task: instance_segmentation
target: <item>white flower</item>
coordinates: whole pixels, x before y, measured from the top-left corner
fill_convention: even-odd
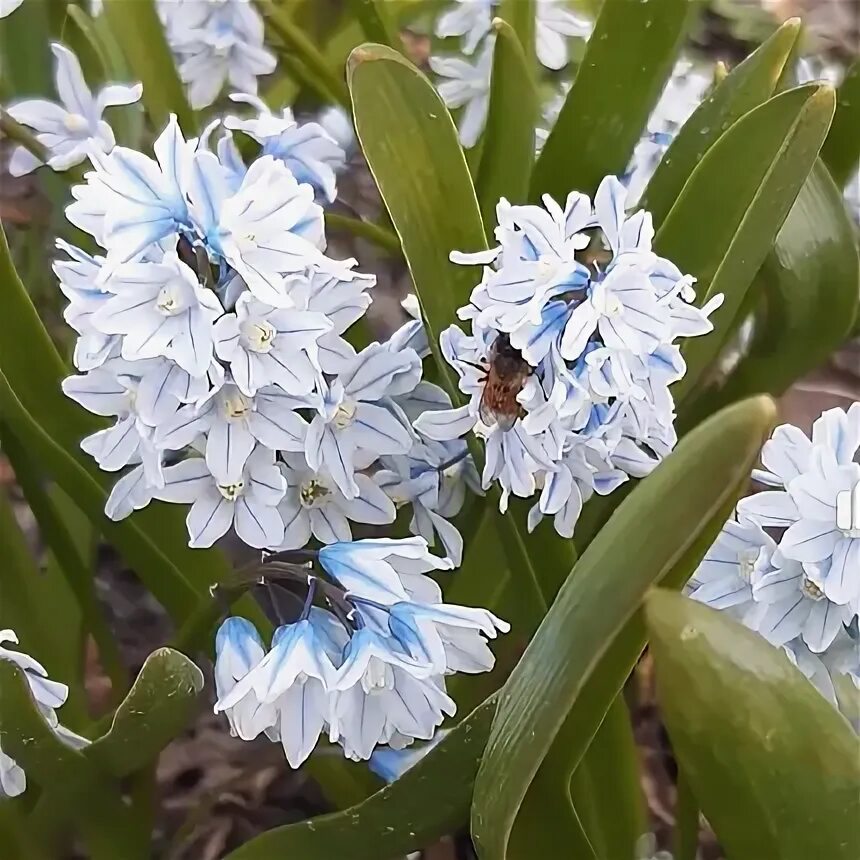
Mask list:
[[[229,364],[233,379],[244,394],[251,396],[259,389],[271,384],[279,385],[286,393],[297,396],[309,394],[313,391],[322,370],[319,364],[318,340],[332,329],[332,324],[323,313],[292,309],[279,309],[263,303],[246,293],[237,300],[234,313],[223,316],[214,327],[215,348],[219,358]]]
[[[264,28],[262,19],[253,5],[245,0],[159,0],[158,8],[170,46],[179,61],[179,71],[182,79],[188,86],[189,102],[197,110],[213,103],[228,82],[242,92],[257,93],[257,77],[273,72],[277,64],[274,55],[264,47]]]
[[[334,684],[335,670],[314,625],[306,617],[293,624],[282,625],[274,633],[271,649],[229,690],[220,694],[214,710],[250,713],[249,723],[243,726],[249,740],[261,731],[273,727],[283,746],[286,757],[292,767],[297,767],[309,756],[329,718],[329,693]],[[252,711],[259,702],[258,710]]]
[[[394,522],[396,515],[394,504],[369,476],[357,472],[354,477],[360,493],[356,498],[347,498],[325,471],[319,472],[308,468],[304,456],[285,454],[284,474],[287,482],[286,494],[278,508],[286,526],[284,540],[279,549],[298,549],[307,545],[312,535],[322,543],[327,544],[353,539],[349,521],[378,525],[382,525]]]
[[[211,474],[203,458],[192,457],[164,470],[164,486],[154,493],[155,498],[167,501],[193,504],[186,519],[191,547],[209,547],[233,526],[240,539],[252,547],[261,548],[277,546],[282,542],[284,526],[276,507],[286,491],[285,481],[274,461],[272,453],[263,448],[259,448],[247,458],[242,472],[228,483],[221,483]]]
[[[488,111],[493,52],[493,39],[487,39],[482,50],[474,64],[460,57],[430,57],[429,63],[432,70],[445,79],[438,86],[439,93],[446,105],[451,109],[464,108],[458,123],[460,143],[466,148],[472,148],[477,142],[485,125]]]
[[[13,119],[33,129],[37,139],[49,151],[48,166],[57,171],[64,171],[84,161],[94,147],[109,153],[116,143],[110,125],[101,118],[106,107],[136,103],[142,95],[142,85],[106,85],[95,97],[86,84],[79,63],[73,52],[59,43],[52,43],[51,48],[56,61],[55,83],[61,104],[42,99],[29,99],[11,104],[6,110]],[[8,171],[15,177],[31,172],[41,164],[41,160],[19,145],[12,154]],[[4,14],[9,14],[16,4]]]
[[[68,687],[64,684],[48,679],[46,670],[37,660],[22,652],[4,647],[0,644],[0,658],[14,663],[23,673],[39,711],[56,733],[70,741],[77,747],[82,740],[59,725],[55,710],[65,703],[68,693]],[[18,796],[26,790],[26,776],[22,768],[9,756],[0,749],[0,798]],[[11,629],[0,630],[0,643],[6,642],[18,643],[18,638]]]
[[[170,358],[192,376],[201,376],[206,373],[213,356],[213,321],[223,314],[223,307],[214,292],[201,286],[195,273],[173,253],[167,253],[160,262],[127,263],[115,269],[105,286],[114,295],[103,303],[93,316],[93,326],[105,334],[122,335],[122,356],[129,360],[164,356]]]
[[[231,735],[250,741],[262,731],[275,722],[274,708],[264,706],[252,691],[248,691],[240,700],[228,707],[222,707],[220,703],[235,689],[236,683],[246,677],[265,656],[266,650],[261,638],[253,624],[243,618],[234,616],[226,618],[217,631],[215,645],[216,655],[214,674],[218,702],[215,707],[216,712],[225,711],[230,725]]]
[[[24,0],[0,0],[0,18],[6,17],[16,10]]]
[[[491,30],[492,18],[492,11],[495,0],[456,0],[457,4],[443,13],[436,22],[435,33],[440,38],[463,37],[462,49],[465,54],[471,55],[478,45]]]
[[[558,70],[566,66],[569,60],[567,37],[574,37],[588,39],[592,31],[592,25],[590,21],[573,13],[562,0],[537,0],[535,28],[537,58],[541,64],[552,70]]]
[[[411,349],[394,354],[383,345],[373,343],[357,355],[334,380],[324,394],[324,401],[308,428],[305,450],[308,465],[315,471],[325,469],[343,494],[350,499],[356,498],[360,491],[354,477],[356,453],[362,450],[382,454],[400,454],[409,451],[414,438],[407,420],[392,402],[385,402],[385,398],[412,390],[420,379],[422,361]]]
[[[308,183],[330,203],[336,198],[336,172],[344,165],[345,152],[320,124],[313,122],[298,124],[294,118],[290,107],[284,108],[280,116],[273,114],[262,100],[253,95],[238,93],[230,95],[231,101],[249,103],[259,112],[256,118],[245,120],[228,115],[223,122],[226,128],[245,132],[262,145],[261,155],[270,155],[285,163],[299,182]]]

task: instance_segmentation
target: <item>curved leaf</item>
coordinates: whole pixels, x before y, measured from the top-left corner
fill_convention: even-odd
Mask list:
[[[725,302],[711,317],[716,330],[706,336],[687,340],[682,348],[687,364],[687,374],[672,388],[678,405],[695,390],[740,321],[740,312],[754,277],[769,252],[779,230],[813,166],[831,120],[836,99],[830,86],[809,85],[784,92],[742,116],[711,148],[693,172],[657,234],[654,245],[657,252],[696,277],[701,303],[722,292]]]
[[[773,94],[800,34],[801,26],[799,19],[794,18],[783,24],[771,37],[727,75],[723,81],[706,97],[675,137],[656,170],[647,187],[640,205],[652,213],[655,225],[662,223],[690,175],[708,150],[725,131],[745,113],[766,101]]]
[[[375,860],[398,857],[425,847],[442,836],[456,830],[467,820],[474,779],[496,707],[496,696],[485,702],[458,725],[430,752],[396,781],[350,809],[267,831],[226,856],[223,860],[270,860],[275,857],[292,857],[304,860],[330,860],[339,856],[351,860]]]
[[[84,756],[115,777],[126,776],[155,760],[167,744],[186,728],[196,708],[198,696],[204,685],[203,672],[183,654],[168,648],[161,648],[152,653],[145,661],[137,678],[126,697],[116,710],[109,730],[84,751]]]
[[[735,399],[748,393],[764,391],[777,395],[782,393],[797,379],[823,363],[850,335],[860,299],[860,261],[858,257],[855,228],[848,219],[840,193],[820,159],[804,185],[778,235],[773,249],[756,277],[757,287],[764,292],[765,316],[758,324],[750,351],[729,379],[723,397]]]
[[[538,116],[537,92],[522,47],[513,28],[499,17],[492,22],[496,35],[488,116],[483,149],[476,185],[483,221],[491,242],[497,202],[502,196],[514,203],[526,203],[535,147],[535,126]]]
[[[443,375],[445,386],[455,404],[461,399],[439,350],[438,337],[443,328],[455,321],[457,308],[467,303],[474,282],[470,268],[452,264],[447,257],[451,250],[479,251],[487,248],[478,204],[453,121],[445,105],[426,77],[396,51],[382,45],[366,44],[355,49],[348,60],[348,82],[352,98],[356,131],[363,151],[400,240],[421,306],[432,350]]]
[[[88,843],[93,860],[107,860],[119,857],[129,860],[144,860],[148,853],[147,842],[129,808],[123,803],[117,786],[100,774],[81,752],[61,740],[49,726],[39,711],[21,670],[7,660],[0,660],[0,729],[4,752],[14,758],[24,770],[28,779],[40,786],[50,788],[58,802],[68,810]]]
[[[755,398],[726,410],[697,428],[681,441],[677,448],[621,505],[578,562],[505,686],[476,782],[472,814],[472,832],[482,858],[503,859],[513,821],[534,776],[596,666],[635,611],[646,589],[667,574],[690,550],[715,513],[722,512],[728,499],[734,499],[753,462],[775,415],[770,398]],[[691,524],[679,532],[678,523]]]
[[[822,150],[822,156],[837,184],[842,187],[857,170],[860,159],[860,59],[856,59],[848,70],[842,83],[837,92],[837,107],[832,126]]]
[[[166,41],[163,27],[157,13],[154,0],[135,0],[131,4],[125,0],[105,0],[104,12],[112,33],[128,61],[130,68],[143,84],[143,102],[155,128],[160,129],[165,126],[171,113],[175,114],[188,137],[197,132],[196,119],[186,97],[184,87],[178,75],[173,57]]]
[[[658,699],[667,722],[673,746],[704,813],[730,857],[745,860],[764,858],[850,860],[860,856],[860,758],[857,739],[848,722],[816,691],[780,650],[724,614],[679,595],[657,591],[646,598],[645,611],[655,665]]]
[[[534,167],[530,197],[536,201],[546,192],[561,202],[574,189],[593,194],[604,175],[623,173],[670,73],[686,32],[700,8],[699,0],[662,0],[651,2],[630,2],[626,0],[605,0],[574,82],[555,125]]]

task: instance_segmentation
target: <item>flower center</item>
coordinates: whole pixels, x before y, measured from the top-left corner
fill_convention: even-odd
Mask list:
[[[740,577],[748,584],[751,583],[756,561],[759,554],[759,549],[755,548],[748,548],[743,550],[738,554],[739,572]]]
[[[362,680],[362,687],[367,694],[393,687],[393,678],[389,678],[391,670],[388,664],[373,656],[369,661]]]
[[[76,113],[68,113],[62,122],[68,132],[75,134],[79,134],[88,131],[89,127],[89,124],[84,116]]]
[[[165,316],[172,316],[176,315],[184,310],[181,298],[175,289],[172,284],[166,284],[159,292],[156,301],[156,309]]]
[[[340,430],[347,429],[353,422],[355,417],[357,406],[353,403],[342,403],[337,409],[333,418],[333,422],[336,428]]]
[[[824,598],[824,593],[818,586],[806,577],[804,575],[801,586],[801,589],[807,597],[813,600],[818,601]]]
[[[217,487],[222,496],[229,501],[235,501],[243,492],[245,485],[244,481],[241,480],[231,484],[218,484]]]
[[[276,330],[267,320],[258,320],[245,323],[242,328],[242,334],[248,349],[255,352],[262,353],[268,353],[273,347],[276,334]]]
[[[241,253],[256,251],[258,246],[257,245],[255,233],[248,233],[237,238],[237,245]]]
[[[224,416],[227,420],[234,421],[244,419],[251,410],[251,401],[237,390],[222,397],[222,411]]]
[[[608,316],[614,317],[620,315],[623,311],[624,307],[623,304],[617,296],[609,295],[606,300],[605,309]]]
[[[301,505],[306,508],[310,508],[319,507],[325,504],[331,494],[331,490],[327,486],[317,479],[311,479],[302,483],[299,494]]]

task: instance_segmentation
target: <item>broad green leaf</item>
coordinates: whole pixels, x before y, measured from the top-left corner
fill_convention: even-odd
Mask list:
[[[707,818],[728,856],[736,860],[758,860],[762,858],[854,860],[860,855],[860,744],[849,723],[818,693],[780,650],[724,614],[684,597],[657,590],[647,597],[645,609],[655,667],[658,698],[676,753]]]
[[[351,93],[356,130],[363,151],[398,235],[420,301],[430,343],[439,367],[443,369],[443,383],[456,404],[461,399],[440,352],[438,337],[441,331],[456,320],[456,309],[466,303],[475,282],[471,268],[452,264],[447,257],[452,250],[479,251],[488,248],[476,197],[452,119],[440,97],[424,75],[392,48],[370,44],[354,49],[348,63],[348,81]]]
[[[676,135],[649,183],[641,201],[641,207],[651,212],[656,226],[662,223],[690,175],[708,150],[729,127],[747,112],[766,101],[773,93],[800,34],[801,26],[798,18],[786,22],[763,44],[728,74],[726,78],[708,95]]]
[[[710,316],[716,330],[705,336],[687,340],[682,350],[687,363],[686,375],[672,389],[679,405],[691,391],[695,391],[740,321],[740,312],[755,275],[770,250],[778,232],[814,164],[833,115],[835,96],[830,86],[809,85],[784,92],[744,115],[714,144],[694,170],[654,239],[657,252],[697,278],[697,290],[701,303],[721,292],[725,297],[723,305]]]
[[[475,710],[438,743],[436,747],[395,782],[382,789],[363,802],[346,810],[267,831],[229,854],[223,860],[269,860],[276,857],[324,860],[341,857],[351,860],[375,860],[398,857],[428,846],[442,836],[454,832],[466,822],[475,776],[496,706],[495,696]]]
[[[837,184],[842,187],[857,170],[860,159],[860,59],[856,59],[846,73],[845,77],[837,93],[837,105],[833,123],[822,150],[822,156]]]
[[[189,104],[156,10],[155,0],[105,0],[103,13],[117,42],[120,46],[134,75],[142,82],[144,88],[142,101],[155,127],[159,130],[165,126],[171,113],[176,114],[180,124],[186,135],[190,137],[198,131],[195,116]]]
[[[491,242],[497,202],[502,196],[514,203],[526,203],[535,145],[535,126],[538,116],[538,102],[534,82],[517,35],[508,23],[498,18],[493,21],[496,38],[494,51],[489,108],[482,155],[476,185],[484,225]]]
[[[765,391],[775,395],[781,394],[797,379],[823,363],[850,335],[860,296],[860,270],[854,225],[849,221],[840,193],[820,159],[800,192],[777,237],[774,247],[756,277],[756,287],[764,295],[764,313],[758,321],[750,350],[730,377],[723,395],[724,399],[735,399],[749,393]]]
[[[204,685],[203,672],[183,654],[168,648],[161,648],[152,653],[146,660],[127,696],[116,710],[109,730],[83,751],[85,757],[106,772],[117,777],[126,776],[154,761],[167,744],[186,728],[197,707],[197,699]]]
[[[25,771],[28,781],[42,787],[50,787],[56,798],[74,819],[89,847],[91,860],[144,860],[147,853],[139,824],[122,801],[118,785],[104,778],[81,752],[60,739],[52,730],[38,710],[21,671],[9,661],[0,660],[0,730],[3,740],[3,751],[14,759]]]
[[[672,454],[630,494],[580,558],[501,693],[500,705],[476,782],[471,829],[482,859],[503,859],[513,821],[533,778],[562,727],[570,731],[576,726],[566,720],[593,671],[636,610],[646,589],[683,561],[714,515],[723,513],[727,500],[733,500],[753,463],[773,419],[774,407],[769,398],[754,398],[725,410],[687,435]],[[618,691],[611,677],[603,713]]]
[[[699,10],[699,0],[652,0],[648,2],[631,2],[627,0],[605,0],[574,82],[555,125],[535,165],[531,185],[531,198],[536,201],[546,192],[563,203],[569,192],[576,189],[592,195],[605,175],[623,173],[672,69],[686,32]]]

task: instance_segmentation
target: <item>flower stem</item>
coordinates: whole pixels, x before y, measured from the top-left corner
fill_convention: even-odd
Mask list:
[[[366,239],[393,256],[402,257],[403,253],[400,240],[394,232],[371,222],[331,212],[326,212],[325,219],[327,227],[333,229],[351,233],[356,236]]]

